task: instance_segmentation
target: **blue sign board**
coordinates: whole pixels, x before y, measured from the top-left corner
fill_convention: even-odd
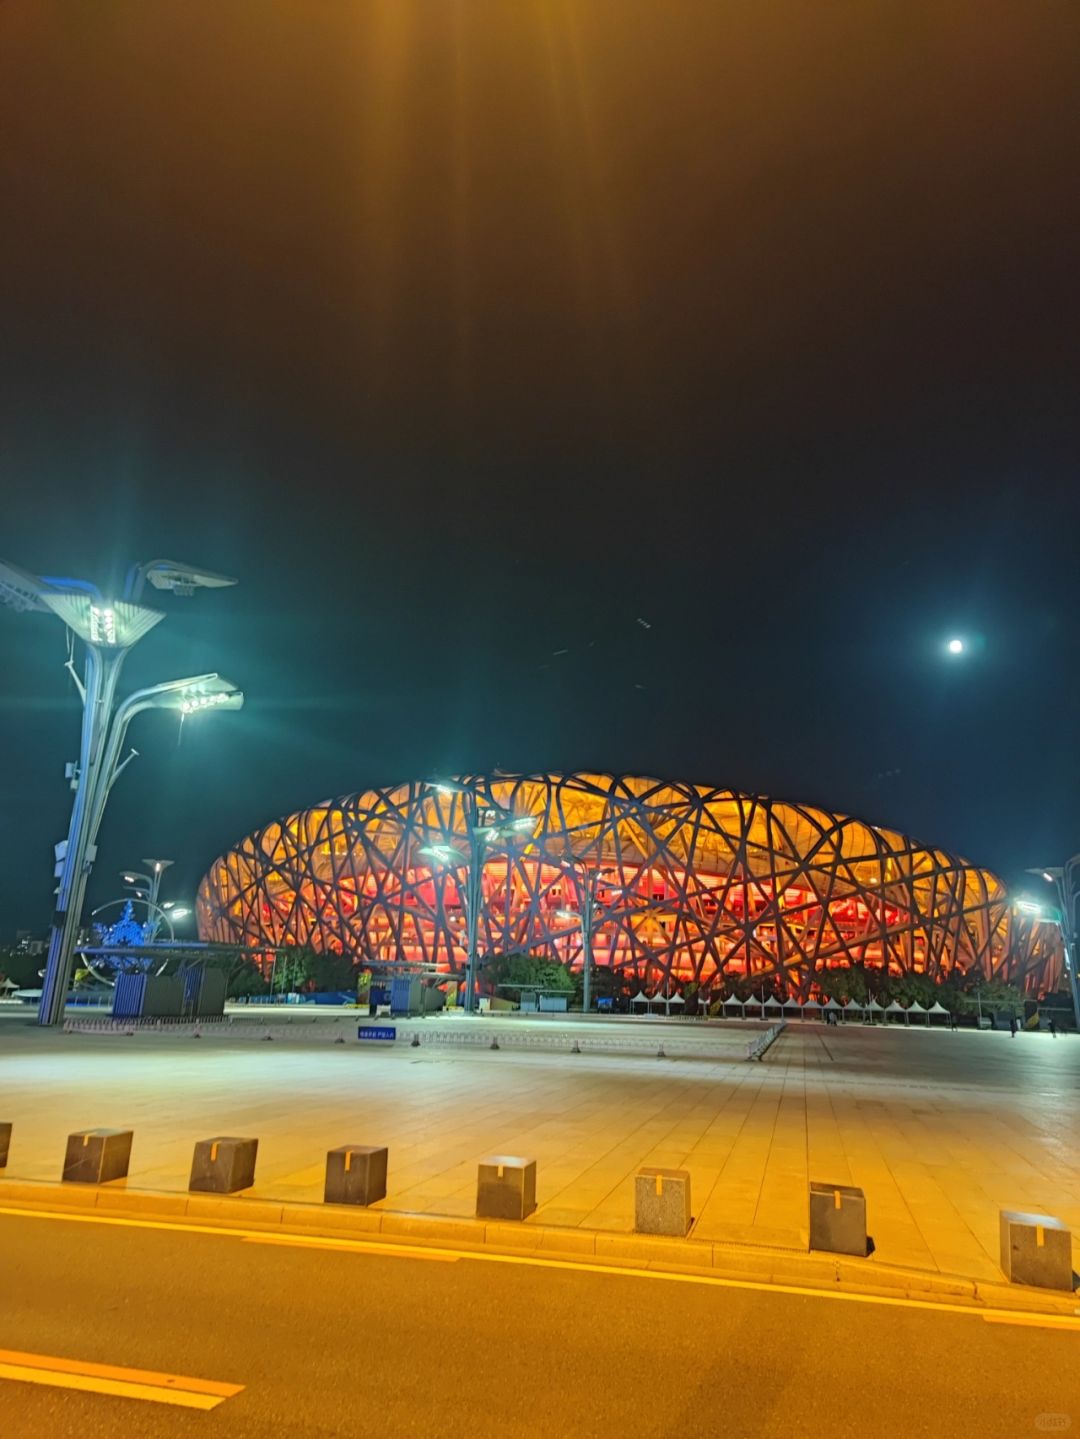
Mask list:
[[[396,1041],[396,1026],[358,1026],[358,1040]]]

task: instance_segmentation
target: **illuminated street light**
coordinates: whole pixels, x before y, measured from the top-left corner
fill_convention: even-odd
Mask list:
[[[963,639],[959,637],[952,637],[947,641],[946,648],[948,654],[952,656],[958,657],[962,655],[966,652],[967,647]]]
[[[156,859],[144,858],[143,862],[148,868],[148,873],[133,871],[123,871],[121,877],[125,884],[145,888],[147,898],[156,905],[159,900],[160,886],[163,872],[175,862],[169,859]]]
[[[19,612],[53,612],[85,646],[85,668],[80,678],[70,660],[68,666],[82,702],[82,729],[79,760],[67,768],[75,794],[67,838],[55,845],[57,894],[39,1012],[39,1024],[54,1025],[61,1021],[71,978],[75,943],[88,880],[96,855],[96,840],[108,793],[133,754],[121,761],[120,752],[131,719],[145,708],[177,709],[183,717],[210,708],[236,709],[244,702],[240,690],[214,673],[173,681],[135,692],[117,704],[116,693],[121,668],[129,650],[165,617],[162,612],[139,603],[147,580],[156,588],[184,596],[201,587],[218,588],[236,583],[232,578],[168,560],[155,560],[131,567],[118,600],[103,595],[94,584],[84,579],[40,577],[0,560],[0,600]]]
[[[435,859],[443,864],[456,860],[464,864],[466,858],[451,845],[441,844],[434,844],[421,847],[419,851],[421,855]]]
[[[476,1008],[476,974],[478,962],[479,924],[483,901],[483,869],[489,846],[499,841],[504,841],[535,827],[533,816],[517,816],[478,793],[475,785],[463,781],[439,779],[429,782],[429,787],[441,795],[461,796],[468,849],[466,853],[449,844],[435,843],[421,847],[418,852],[446,867],[465,868],[466,968],[465,1012],[472,1015]]]

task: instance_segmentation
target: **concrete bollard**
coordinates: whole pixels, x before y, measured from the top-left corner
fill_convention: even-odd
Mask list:
[[[490,1156],[480,1162],[478,1169],[476,1216],[480,1218],[522,1220],[536,1210],[536,1161],[510,1156]]]
[[[9,1155],[12,1130],[12,1123],[8,1122],[0,1122],[0,1170],[6,1167]]]
[[[1050,1216],[1006,1211],[1000,1211],[1000,1267],[1009,1282],[1072,1292],[1073,1282],[1071,1231],[1063,1222]]]
[[[691,1206],[691,1184],[689,1172],[683,1169],[644,1167],[636,1171],[634,1185],[635,1215],[635,1232],[640,1233],[685,1237],[692,1223]]]
[[[216,1193],[233,1193],[253,1186],[258,1140],[254,1138],[221,1137],[197,1142],[195,1146],[188,1190]]]
[[[369,1205],[386,1197],[388,1148],[357,1145],[345,1145],[329,1151],[327,1155],[324,1194],[324,1203]]]
[[[63,1182],[98,1184],[127,1177],[133,1136],[132,1130],[97,1129],[77,1132],[68,1136],[62,1178]]]
[[[866,1204],[864,1192],[857,1187],[811,1182],[809,1192],[809,1249],[865,1257],[868,1251],[866,1223]]]

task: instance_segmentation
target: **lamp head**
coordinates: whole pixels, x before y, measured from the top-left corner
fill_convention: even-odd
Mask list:
[[[238,583],[237,579],[188,564],[165,559],[158,559],[142,567],[143,573],[155,589],[171,592],[179,596],[190,596],[198,588],[217,588],[233,586]]]
[[[163,612],[128,602],[110,602],[85,593],[50,591],[43,593],[44,606],[58,615],[79,638],[96,649],[117,650],[130,648],[164,618]]]
[[[45,611],[49,609],[44,597],[50,587],[41,579],[5,561],[0,561],[0,601],[19,612]]]
[[[184,717],[212,710],[239,710],[244,704],[244,694],[235,684],[224,677],[215,674],[196,678],[170,694],[171,703],[167,707],[176,708]]]
[[[418,852],[426,857],[445,863],[462,858],[456,849],[449,845],[443,844],[433,844],[419,848]]]

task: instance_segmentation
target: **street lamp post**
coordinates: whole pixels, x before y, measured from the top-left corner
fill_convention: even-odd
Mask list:
[[[147,866],[148,872],[132,871],[122,871],[121,877],[125,884],[132,888],[137,897],[141,898],[148,906],[148,922],[151,927],[151,938],[155,937],[161,921],[154,921],[151,913],[152,909],[160,913],[174,908],[176,902],[171,902],[161,905],[159,900],[161,881],[165,870],[173,864],[173,860],[144,858],[143,863]],[[178,917],[187,911],[175,911],[173,918]]]
[[[1080,1034],[1080,993],[1076,971],[1077,947],[1076,943],[1078,886],[1076,880],[1077,871],[1080,867],[1080,853],[1071,858],[1062,866],[1028,870],[1055,886],[1061,914],[1060,927],[1063,942],[1065,966],[1069,981],[1076,1029]]]
[[[576,861],[580,868],[575,868],[575,876],[580,893],[578,910],[558,910],[557,914],[559,918],[576,921],[580,929],[582,948],[583,986],[582,1009],[587,1016],[591,1009],[591,992],[593,961],[593,940],[597,915],[597,894],[601,876],[600,869],[588,869],[582,861]]]
[[[143,862],[148,868],[151,875],[151,889],[150,898],[153,903],[158,904],[161,881],[164,871],[175,862],[169,859],[156,859],[144,858]]]
[[[120,702],[110,720],[104,751],[86,783],[87,802],[83,810],[77,809],[84,778],[77,793],[65,853],[58,868],[63,871],[47,961],[38,1023],[51,1026],[61,1021],[71,974],[74,949],[88,881],[96,853],[97,838],[108,796],[121,767],[119,756],[130,722],[137,714],[151,708],[170,709],[186,715],[209,704],[236,710],[243,705],[243,694],[229,681],[213,673],[161,683],[133,693]]]
[[[59,881],[39,1012],[39,1024],[51,1026],[62,1020],[88,877],[96,857],[96,839],[110,789],[127,762],[118,755],[131,719],[143,709],[166,706],[187,714],[212,704],[238,708],[244,700],[240,690],[215,674],[164,683],[134,693],[117,705],[116,692],[122,664],[131,648],[164,618],[164,614],[139,603],[147,580],[157,589],[187,595],[199,587],[219,587],[236,583],[230,578],[166,560],[156,560],[134,566],[128,573],[121,601],[108,601],[92,583],[79,579],[41,578],[0,561],[0,599],[18,611],[54,612],[84,644],[87,657],[82,679],[68,663],[83,704],[79,760],[70,775],[75,793],[67,837],[56,846],[56,876]]]
[[[480,919],[483,902],[483,871],[490,844],[526,827],[532,828],[535,822],[532,816],[516,816],[492,802],[485,801],[482,809],[475,785],[461,782],[439,780],[431,786],[440,792],[461,796],[468,850],[465,856],[453,845],[441,843],[422,847],[420,853],[450,867],[465,867],[466,951],[466,978],[465,1013],[475,1013]]]

